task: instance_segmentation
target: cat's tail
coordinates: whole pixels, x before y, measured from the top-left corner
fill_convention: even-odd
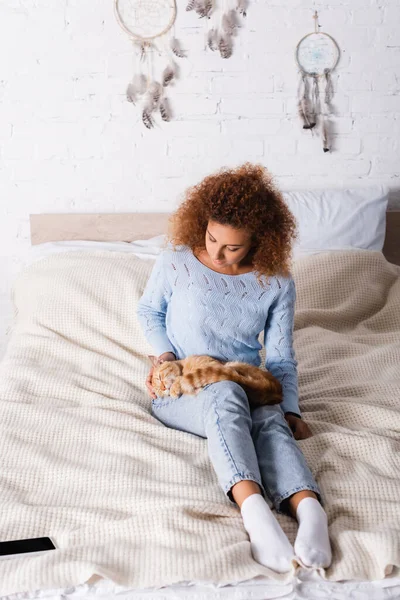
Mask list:
[[[255,407],[257,406],[272,405],[281,403],[283,398],[282,395],[282,386],[278,379],[268,372],[262,372],[263,376],[260,383],[260,378],[252,379],[251,377],[238,374],[237,379],[231,379],[242,385],[242,386],[246,392],[251,406]]]
[[[269,405],[273,405],[280,404],[283,398],[281,390],[271,388],[269,389],[259,389],[253,387],[245,384],[241,384],[245,391],[248,397],[250,405],[253,407]]]
[[[228,371],[226,367],[219,368],[214,366],[205,368],[197,368],[184,375],[182,382],[182,391],[186,393],[186,385],[189,385],[187,393],[192,393],[189,389],[193,387],[196,391],[209,384],[221,381],[232,381],[239,384],[243,388],[247,395],[251,406],[255,407],[258,406],[279,404],[282,400],[282,387],[279,381],[269,373],[263,380],[260,386],[260,380],[256,381],[252,381],[248,375],[243,375],[239,373],[233,368]]]
[[[275,405],[281,403],[283,398],[282,393],[264,392],[263,394],[257,393],[255,395],[253,390],[246,390],[246,386],[243,386],[248,395],[250,403],[253,406]]]

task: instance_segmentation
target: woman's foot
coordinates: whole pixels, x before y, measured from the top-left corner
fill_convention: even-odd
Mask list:
[[[252,554],[255,560],[261,564],[277,572],[282,573],[287,572],[291,570],[292,559],[294,558],[294,550],[285,534],[262,495],[256,493],[247,497],[241,505],[241,512],[245,528],[250,538]]]
[[[328,532],[327,516],[319,501],[314,498],[307,497],[301,500],[296,509],[296,515],[299,525],[298,531],[294,546],[296,554],[306,566],[317,568],[326,568],[331,564],[332,556]]]

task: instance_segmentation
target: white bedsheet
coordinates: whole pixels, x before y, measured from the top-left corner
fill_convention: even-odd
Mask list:
[[[379,253],[351,255],[344,253],[336,259],[309,259],[297,268],[295,273],[299,291],[296,319],[296,339],[301,366],[301,387],[306,418],[310,420],[316,436],[301,444],[324,487],[329,493],[328,513],[331,517],[331,533],[335,542],[342,551],[335,556],[336,560],[332,568],[337,580],[354,572],[354,576],[375,578],[387,573],[386,566],[399,564],[394,534],[398,520],[395,504],[399,497],[396,486],[394,457],[386,451],[396,445],[396,423],[398,408],[396,401],[399,389],[395,375],[399,370],[395,358],[399,345],[399,337],[395,332],[400,330],[398,319],[398,311],[400,292],[397,267],[389,266]],[[194,444],[195,440],[189,440],[177,432],[157,432],[147,414],[142,396],[132,395],[131,382],[137,378],[138,392],[143,383],[145,370],[141,366],[140,373],[132,372],[131,334],[132,322],[123,322],[131,307],[133,276],[139,267],[129,257],[113,259],[109,253],[97,252],[91,258],[79,253],[53,260],[23,275],[17,285],[17,304],[20,310],[18,327],[9,350],[6,361],[2,366],[3,428],[2,436],[4,441],[2,471],[2,496],[4,507],[0,516],[1,530],[14,534],[37,532],[37,527],[42,527],[48,534],[52,534],[51,514],[45,512],[43,488],[38,488],[34,474],[27,471],[25,477],[19,477],[13,465],[25,466],[26,454],[24,448],[29,438],[32,448],[37,448],[35,459],[31,463],[48,475],[43,452],[37,442],[54,445],[47,447],[59,456],[61,467],[68,471],[70,463],[61,464],[67,455],[58,446],[57,436],[52,436],[45,424],[54,422],[52,414],[65,406],[73,408],[73,413],[82,415],[87,430],[95,426],[98,437],[98,426],[94,419],[112,418],[114,429],[108,429],[107,440],[118,431],[116,420],[139,435],[151,433],[150,437],[138,437],[135,448],[146,441],[152,444],[156,441],[158,433],[162,433],[162,445],[167,447],[167,437],[179,439],[179,455],[183,459],[184,442]],[[79,556],[82,568],[81,573],[88,572],[89,562],[93,573],[105,571],[96,567],[107,564],[108,551],[115,553],[117,559],[118,543],[114,543],[116,531],[123,540],[129,520],[125,518],[124,529],[118,529],[118,511],[111,513],[111,500],[101,505],[102,498],[82,495],[81,502],[86,502],[88,510],[95,499],[92,512],[87,512],[87,516],[99,520],[94,529],[90,524],[92,533],[85,542],[83,530],[70,528],[77,507],[73,505],[69,486],[65,486],[65,495],[58,498],[47,496],[54,511],[54,522],[62,533],[61,526],[65,529],[67,540],[65,559],[63,577],[68,577],[79,564],[74,560],[68,560],[75,552],[75,540],[80,543]],[[342,593],[349,593],[348,597],[373,599],[371,592],[394,583],[390,578],[384,582],[364,585],[359,583],[353,585],[322,582],[297,581],[295,590],[288,585],[283,588],[274,581],[255,588],[257,594],[262,594],[261,598],[268,598],[267,593],[289,598],[312,598],[315,591],[316,598],[340,598]],[[156,592],[131,590],[103,581],[88,587],[69,588],[63,591],[63,595],[93,593],[97,595],[123,593],[135,598],[141,597],[168,598],[166,594],[181,593],[188,597],[188,592],[195,594],[200,589],[197,598],[207,597],[201,588],[174,586],[168,590],[162,589]],[[195,503],[201,515],[218,489],[212,483],[212,474],[207,463],[200,465],[197,459],[195,466],[179,462],[179,476],[183,481],[187,476],[186,486],[192,486],[192,468],[199,469],[195,476],[202,479],[207,488],[206,504],[197,506],[199,496],[197,487]],[[116,437],[115,445],[103,449],[104,459],[108,460],[122,452],[139,458],[141,475],[147,472],[148,455],[142,452],[138,454],[129,445],[124,448]],[[206,588],[208,597],[258,598],[247,583],[230,588],[218,588],[214,593],[212,588]],[[239,563],[235,556],[235,569],[225,581],[232,581],[232,575],[247,575],[243,579],[266,570],[255,568],[248,561],[247,549],[243,545]],[[55,586],[56,580],[50,581],[53,573],[52,556],[41,562],[44,569],[37,569],[36,559],[29,559],[29,569],[35,582],[40,575],[43,587],[46,579]],[[140,562],[135,562],[138,557],[130,546],[129,555],[129,566],[122,563],[125,557],[121,556],[121,571],[128,585],[138,581]],[[146,479],[146,486],[139,490],[145,502],[142,508],[148,509],[149,496],[145,498],[143,494],[152,492],[146,488],[153,482],[153,473],[157,473],[159,486],[162,482],[165,469],[172,467],[174,451],[167,460],[163,462],[161,470],[153,463],[150,478]],[[95,358],[94,350],[101,351],[102,361],[98,366],[115,369],[115,380],[103,377],[107,371],[101,370],[95,372],[86,369]],[[97,481],[91,472],[82,470],[86,463],[92,458],[91,467],[96,468],[92,456],[77,456],[82,484],[89,475],[93,484]],[[115,531],[104,548],[97,534],[105,518]],[[236,519],[234,514],[227,515],[219,493],[209,510],[224,518],[225,525],[229,524],[226,516]],[[8,593],[16,589],[21,579],[14,577],[12,572],[0,565],[3,585],[7,574],[9,584]],[[124,280],[125,286],[117,293],[98,285],[100,278],[104,278],[104,269],[108,264],[107,281],[119,286]],[[376,487],[373,498],[370,493],[371,485],[364,486],[365,474],[375,472],[381,490]],[[66,358],[73,359],[74,370],[56,371],[54,365],[62,366]],[[399,589],[390,587],[378,597],[394,598],[399,597]],[[208,563],[207,568],[213,579],[222,581],[221,572]],[[229,519],[237,543],[243,544],[236,525]],[[191,517],[188,521],[182,512],[183,531],[195,522]],[[67,431],[71,440],[71,453],[80,438]],[[97,538],[98,552],[97,556],[92,553],[93,533]],[[65,511],[70,503],[73,510],[67,519],[60,510],[64,505]],[[284,525],[291,536],[294,532],[293,523],[285,521]],[[314,362],[321,359],[318,347],[328,353],[321,364]],[[131,415],[136,419],[136,429],[132,429],[133,422],[122,418]],[[149,574],[147,586],[153,584],[155,579],[153,570]],[[373,448],[382,450],[377,456],[375,452],[370,453],[371,443]],[[127,404],[132,396],[140,405]],[[197,564],[196,560],[190,567],[196,575]],[[36,597],[26,593],[11,597]],[[350,274],[357,274],[359,281],[352,281]],[[60,484],[58,476],[52,483],[57,488]],[[67,355],[61,354],[62,347],[69,348]],[[163,568],[164,578],[168,578],[169,570]],[[160,448],[155,446],[151,454],[156,455]],[[140,537],[133,535],[128,539],[138,541]],[[54,303],[64,310],[54,311]],[[373,283],[364,290],[366,280]],[[225,568],[230,570],[230,562],[226,560]],[[312,291],[309,284],[310,276],[314,286]],[[63,416],[63,430],[68,411]],[[96,455],[103,450],[96,445]],[[169,560],[170,552],[164,554],[165,560]],[[82,359],[86,361],[85,368],[81,369]],[[21,434],[21,423],[27,432]],[[326,368],[333,360],[335,367]],[[71,311],[71,320],[64,315]],[[81,493],[80,487],[76,486],[76,494]],[[12,569],[17,568],[17,562],[13,561]],[[130,515],[131,507],[127,504],[126,509]],[[81,320],[81,310],[85,306],[85,311]],[[98,332],[99,325],[104,329],[103,333]],[[79,293],[85,300],[81,305]],[[101,484],[107,487],[108,483],[105,479]],[[165,535],[172,535],[170,527]],[[91,419],[86,419],[90,408]],[[103,510],[101,520],[96,518]],[[381,531],[383,544],[379,545]],[[218,536],[223,530],[216,528]],[[130,480],[129,486],[137,485]],[[26,575],[21,568],[21,577]],[[193,457],[192,448],[187,447]],[[72,543],[68,545],[68,534]],[[115,410],[111,412],[110,408],[115,405]],[[371,352],[365,352],[368,345]],[[379,455],[385,459],[378,461]],[[187,577],[179,577],[178,582]],[[73,322],[76,329],[70,327]],[[138,339],[139,347],[143,343]],[[136,297],[140,290],[135,290]],[[356,406],[364,407],[361,411]],[[36,412],[40,419],[35,419]],[[9,494],[11,502],[6,499]],[[245,564],[247,571],[242,570]],[[109,376],[114,375],[110,370]],[[159,551],[164,550],[161,545]]]
[[[48,242],[32,246],[26,262],[26,266],[52,255],[75,251],[91,251],[95,250],[99,251],[122,252],[131,253],[140,258],[146,260],[154,260],[162,250],[166,242],[166,235],[160,235],[144,240],[136,240],[132,242],[103,242],[80,240],[53,242]]]
[[[303,572],[292,582],[288,584],[278,584],[261,578],[238,584],[220,587],[189,582],[158,589],[139,590],[117,585],[108,580],[93,578],[98,580],[80,585],[66,588],[43,590],[28,594],[15,594],[1,598],[5,600],[77,600],[83,598],[87,600],[241,600],[393,600],[400,600],[400,578],[389,578],[382,581],[370,582],[352,582],[334,583],[324,580],[316,573]]]

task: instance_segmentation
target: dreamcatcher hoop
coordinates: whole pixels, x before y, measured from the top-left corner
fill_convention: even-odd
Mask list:
[[[144,0],[114,0],[114,11],[116,19],[120,26],[130,38],[148,41],[153,40],[164,35],[171,29],[175,22],[177,14],[177,9],[176,0],[152,0],[152,2]],[[152,3],[161,6],[164,10],[168,8],[169,12],[168,18],[161,25],[157,25],[159,28],[155,34],[154,30],[156,26],[154,22],[159,15],[165,12],[160,9],[157,14],[149,9]],[[153,27],[153,31],[147,31],[145,25],[145,21],[151,24],[147,27]],[[138,17],[142,20],[142,25],[138,24]],[[130,9],[129,14],[127,11],[128,5]]]
[[[296,61],[301,71],[309,75],[317,74],[318,77],[323,76],[327,68],[331,71],[337,66],[340,58],[340,50],[338,45],[332,36],[323,32],[313,32],[304,36],[297,45],[295,53]]]

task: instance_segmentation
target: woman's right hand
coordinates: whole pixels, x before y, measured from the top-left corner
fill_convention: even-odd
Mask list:
[[[154,365],[151,369],[147,377],[146,382],[146,386],[152,399],[156,399],[157,397],[152,386],[152,379],[154,368],[160,364],[166,361],[175,361],[176,357],[174,353],[170,352],[166,352],[161,355],[157,358],[154,357],[153,361]]]

